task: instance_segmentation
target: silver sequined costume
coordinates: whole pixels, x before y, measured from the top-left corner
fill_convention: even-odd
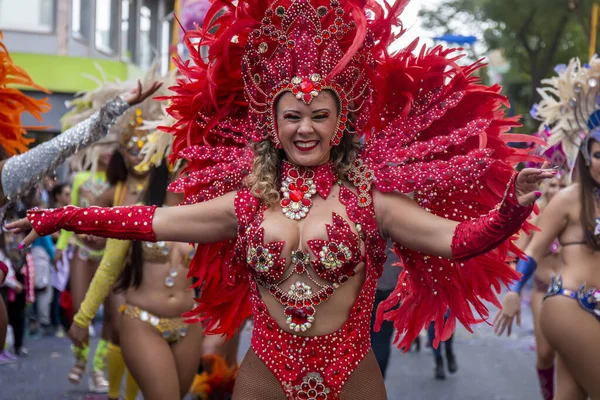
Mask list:
[[[2,169],[1,178],[3,194],[10,201],[0,209],[0,221],[9,204],[31,188],[44,176],[54,169],[66,159],[80,150],[105,137],[108,133],[110,128],[115,122],[130,106],[119,96],[106,103],[88,119],[79,123],[56,137],[18,156],[14,156],[7,161]]]

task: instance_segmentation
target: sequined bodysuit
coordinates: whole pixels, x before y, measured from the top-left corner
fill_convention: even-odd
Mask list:
[[[308,251],[296,250],[291,258],[291,267],[285,268],[286,262],[281,256],[282,242],[263,243],[264,230],[261,226],[265,207],[246,190],[239,191],[235,201],[240,233],[237,243],[236,256],[245,257],[251,276],[251,297],[254,321],[254,329],[251,343],[252,349],[278,380],[288,399],[338,399],[344,384],[363,359],[370,349],[370,320],[377,278],[381,272],[381,267],[385,259],[385,242],[378,233],[372,204],[365,208],[360,208],[357,194],[340,184],[340,201],[345,206],[349,217],[359,234],[353,233],[347,222],[337,214],[332,213],[332,223],[327,226],[329,240],[308,240],[307,244],[316,259],[308,261]],[[258,289],[259,284],[264,287],[283,304],[287,304],[285,313],[292,331],[305,331],[302,326],[310,328],[311,317],[318,318],[318,305],[329,298],[335,289],[352,277],[355,269],[361,262],[365,262],[366,273],[364,282],[347,320],[340,328],[330,334],[319,336],[300,336],[281,329],[269,313]],[[279,290],[279,284],[289,286],[287,279],[295,273],[304,273],[305,269],[327,281],[320,290],[313,292],[307,287],[292,286],[289,293]],[[364,244],[364,256],[360,251],[359,241]],[[257,252],[264,257],[256,257]]]

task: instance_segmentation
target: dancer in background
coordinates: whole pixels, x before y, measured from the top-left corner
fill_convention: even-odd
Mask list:
[[[130,137],[123,138],[123,132],[128,132],[128,127],[138,105],[152,101],[149,97],[161,87],[162,82],[146,79],[142,85],[151,88],[146,93],[141,93],[142,81],[137,81],[137,89],[132,89],[134,82],[122,83],[107,83],[96,89],[85,93],[71,101],[72,110],[63,117],[63,124],[66,129],[83,122],[100,111],[108,99],[114,98],[120,93],[135,90],[145,96],[139,98],[135,105],[112,122],[110,132],[83,152],[76,154],[73,160],[78,170],[73,182],[72,203],[77,206],[88,206],[94,204],[110,186],[107,176],[107,171],[120,142],[128,142]],[[70,260],[70,288],[74,312],[77,312],[83,299],[104,252],[105,240],[83,235],[73,235],[72,232],[63,231],[58,239],[56,260],[62,260],[64,252],[70,244],[74,248]],[[103,323],[101,338],[94,353],[92,370],[90,374],[89,387],[90,391],[98,393],[107,393],[109,384],[104,374],[108,349],[108,343],[111,338],[111,328],[110,314],[107,309]],[[81,348],[74,346],[75,364],[67,376],[72,384],[79,384],[86,369],[89,352],[88,346]]]
[[[113,127],[115,134],[119,139],[117,147],[113,152],[106,170],[106,180],[109,187],[94,199],[94,204],[111,206],[130,205],[139,203],[148,186],[149,180],[148,171],[139,171],[134,168],[142,159],[142,150],[147,142],[149,130],[142,128],[145,119],[152,121],[160,118],[163,114],[162,103],[151,99],[147,99],[131,109],[122,116]],[[122,294],[111,293],[105,305],[105,325],[103,331],[110,343],[106,346],[106,356],[108,375],[107,389],[110,398],[118,398],[121,390],[121,383],[125,370],[125,365],[119,344],[120,340],[119,330],[120,318],[119,310],[125,300]],[[158,81],[161,88],[156,94],[162,96],[166,95],[173,78],[169,76],[161,77],[155,63],[146,74],[143,80],[144,85],[155,85]],[[128,372],[127,379],[126,392],[129,398],[135,398],[139,387]],[[114,83],[101,90],[123,90],[122,85]],[[89,277],[90,282],[93,276],[93,272]]]
[[[114,291],[124,293],[125,303],[120,308],[119,338],[120,348],[128,370],[139,385],[145,399],[170,399],[183,398],[188,391],[199,364],[202,346],[202,328],[199,324],[187,325],[180,316],[194,306],[193,291],[186,290],[191,286],[191,279],[187,278],[187,267],[191,248],[188,244],[136,242],[109,240],[106,254],[102,261],[69,334],[75,344],[87,341],[87,328],[102,302],[109,293],[116,280]],[[167,166],[163,164],[149,171],[149,182],[140,203],[161,206],[177,206],[181,199],[178,195],[166,191],[170,176]],[[128,383],[125,400],[134,399],[136,392],[132,394]],[[118,393],[109,393],[109,399],[118,399]],[[151,347],[151,352],[145,351]]]
[[[544,297],[548,291],[552,276],[559,272],[561,264],[560,245],[558,241],[554,241],[543,258],[539,261],[538,266],[533,276],[534,282],[531,298],[531,306],[533,317],[536,348],[536,364],[539,382],[542,395],[545,400],[552,400],[554,396],[555,352],[543,334],[540,324],[540,316]],[[570,169],[567,164],[567,158],[560,143],[543,152],[542,156],[559,169],[554,179],[545,182],[541,187],[542,195],[538,202],[540,214],[532,218],[531,223],[537,225],[540,216],[544,211],[547,205],[558,192],[566,187],[570,181]],[[521,279],[511,286],[511,290],[503,299],[503,310],[508,313],[514,312],[513,307],[516,301],[521,301],[520,294],[522,289],[530,275],[523,275]],[[522,234],[516,243],[520,249],[525,250],[536,232],[532,231],[530,235]],[[546,126],[540,134],[545,141],[549,138],[549,130]],[[501,325],[497,324],[495,330],[500,334]]]
[[[538,107],[538,119],[550,128],[549,145],[560,144],[567,157],[567,166],[576,166],[578,178],[574,184],[554,195],[537,220],[540,231],[535,234],[525,248],[527,258],[518,262],[517,269],[524,274],[522,281],[536,273],[538,264],[543,263],[553,243],[558,240],[561,258],[559,273],[553,276],[541,309],[539,325],[545,338],[556,353],[556,377],[555,400],[580,400],[600,398],[600,383],[597,372],[600,368],[600,290],[600,269],[600,149],[599,120],[595,106],[598,100],[597,84],[600,77],[600,60],[595,56],[584,66],[578,59],[573,59],[556,77],[543,81],[542,100]],[[518,284],[503,300],[505,308],[496,318],[497,330],[501,335],[506,329],[509,335],[515,318],[520,322],[521,303],[518,294],[520,288]]]

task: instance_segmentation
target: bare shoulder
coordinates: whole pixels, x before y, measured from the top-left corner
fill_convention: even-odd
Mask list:
[[[580,192],[581,188],[579,183],[575,183],[559,191],[554,197],[551,202],[554,203],[559,204],[562,206],[575,206],[579,205],[580,201]]]
[[[576,218],[580,211],[581,204],[580,195],[580,185],[576,183],[558,192],[552,199],[544,209],[543,214],[547,215],[549,213],[557,217],[562,217],[570,219]]]
[[[392,204],[398,205],[399,204],[416,205],[412,199],[411,194],[404,194],[396,191],[390,192],[382,192],[376,188],[373,188],[372,192],[373,200],[376,211],[379,205],[384,208]]]

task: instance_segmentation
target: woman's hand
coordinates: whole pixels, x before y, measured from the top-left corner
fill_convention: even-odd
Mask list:
[[[18,282],[14,285],[16,286],[12,289],[18,294],[21,294],[24,290],[24,286],[19,282]]]
[[[32,227],[30,222],[26,217],[17,221],[7,224],[6,225],[6,229],[10,230],[13,234],[17,234],[25,232],[31,230],[27,236],[23,239],[19,245],[19,250],[29,247],[39,236]]]
[[[150,96],[154,94],[162,85],[163,83],[157,81],[153,82],[149,89],[143,92],[142,84],[139,79],[136,87],[132,89],[128,92],[122,95],[123,100],[127,102],[131,106],[133,106],[141,103]]]
[[[502,301],[502,309],[498,311],[494,319],[494,330],[497,335],[500,336],[507,330],[507,336],[511,336],[513,321],[516,316],[517,326],[521,327],[521,299],[519,294],[511,291],[505,295]]]
[[[56,249],[55,252],[54,260],[55,268],[58,272],[58,263],[63,261],[63,250],[59,249]]]
[[[68,336],[72,342],[74,346],[82,348],[89,343],[89,329],[81,327],[74,322],[73,322],[68,332]]]
[[[533,203],[542,195],[538,188],[543,180],[553,178],[558,171],[554,169],[547,169],[549,163],[545,162],[540,169],[534,168],[526,168],[520,171],[515,181],[515,191],[517,195],[517,199],[520,205],[525,206]]]

